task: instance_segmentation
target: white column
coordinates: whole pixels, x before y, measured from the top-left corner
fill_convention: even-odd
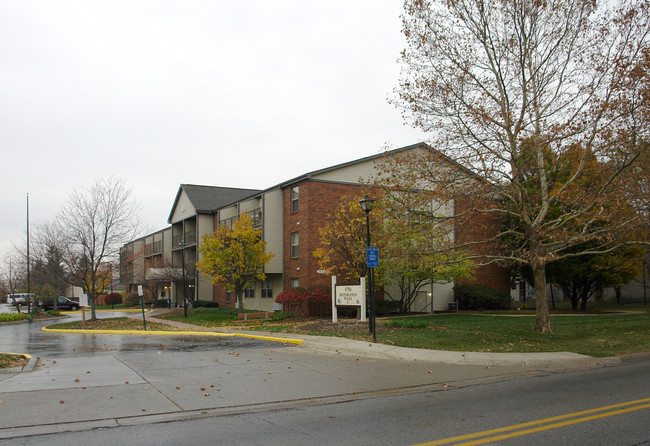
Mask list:
[[[337,309],[335,300],[336,298],[336,276],[331,276],[332,282],[331,288],[332,296],[332,322],[335,323],[338,321],[337,314]]]
[[[360,280],[361,290],[362,290],[361,309],[361,322],[365,322],[367,320],[366,315],[366,288],[365,284],[367,279],[363,276]]]

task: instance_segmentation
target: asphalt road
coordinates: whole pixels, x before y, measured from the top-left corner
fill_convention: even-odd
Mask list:
[[[347,402],[225,416],[198,418],[190,420],[30,437],[0,441],[0,445],[43,445],[56,446],[133,444],[142,445],[188,445],[211,444],[246,445],[342,445],[485,444],[516,445],[637,445],[650,443],[649,407],[650,389],[650,360],[623,363],[610,367],[568,372],[440,391],[432,391],[399,396],[379,397]],[[607,407],[641,399],[645,402],[612,408]],[[499,435],[512,435],[512,438],[498,439]],[[459,436],[470,436],[454,440],[444,440]],[[503,432],[493,432],[498,428],[503,428]],[[475,438],[471,435],[483,432]]]

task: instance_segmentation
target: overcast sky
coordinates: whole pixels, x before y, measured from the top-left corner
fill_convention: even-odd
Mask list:
[[[124,177],[142,206],[142,218],[155,231],[164,227],[180,183],[263,189],[307,172],[379,153],[383,146],[400,147],[426,139],[421,133],[405,124],[399,111],[387,102],[398,82],[400,68],[398,57],[404,46],[400,18],[403,6],[399,0],[196,1],[0,0],[0,145],[2,152],[0,223],[0,260],[12,244],[24,240],[26,196],[29,192],[31,224],[55,218],[71,190],[89,186],[99,177]]]

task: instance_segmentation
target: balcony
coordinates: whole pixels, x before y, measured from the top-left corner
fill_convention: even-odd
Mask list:
[[[172,237],[172,241],[173,249],[178,249],[181,242],[183,241],[186,247],[192,245],[196,244],[196,231],[189,231],[184,234],[177,234]]]

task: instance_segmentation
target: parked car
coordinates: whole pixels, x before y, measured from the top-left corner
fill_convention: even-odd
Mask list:
[[[27,299],[29,295],[26,293],[16,293],[14,294],[8,294],[7,297],[7,304],[13,305],[17,304],[24,305],[27,303]],[[33,293],[31,294],[32,300],[33,303],[35,297]]]
[[[57,310],[70,310],[75,311],[79,309],[80,307],[78,302],[63,296],[59,296],[56,300],[57,304]],[[43,310],[49,310],[54,308],[54,300],[49,300],[44,302],[42,306]]]

